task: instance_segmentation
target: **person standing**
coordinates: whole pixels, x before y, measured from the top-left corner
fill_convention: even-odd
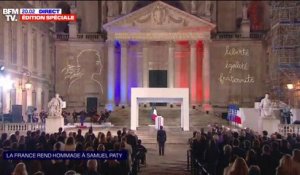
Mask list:
[[[157,140],[159,147],[159,155],[160,155],[164,156],[164,152],[165,144],[167,137],[166,132],[167,131],[163,130],[163,126],[160,126],[160,130],[158,130],[157,135]]]
[[[74,110],[72,114],[73,120],[75,124],[77,121],[77,119],[78,113]]]
[[[40,120],[42,123],[45,123],[45,120],[47,116],[46,112],[44,110],[43,108],[39,114]]]

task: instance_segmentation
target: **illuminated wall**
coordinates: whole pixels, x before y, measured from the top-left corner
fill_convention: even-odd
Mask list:
[[[252,107],[256,98],[264,95],[265,91],[264,92],[265,87],[264,62],[265,55],[263,46],[261,41],[235,41],[231,42],[221,41],[214,41],[212,45],[210,50],[211,77],[211,98],[213,104],[218,105],[225,106],[230,103],[236,103],[240,105]]]
[[[175,87],[185,88],[189,88],[189,76],[190,70],[190,46],[188,42],[186,41],[179,41],[181,42],[177,42],[177,44],[175,52]],[[203,49],[203,45],[201,41],[198,41],[196,45],[196,59],[197,69],[196,76],[197,74],[196,82],[197,80],[196,86],[197,84],[196,90],[196,94],[192,94],[196,96],[196,102],[200,104],[201,104],[203,98],[202,77],[202,67]]]
[[[120,77],[121,59],[120,61],[121,57],[121,48],[120,48],[121,46],[119,42],[117,41],[115,41],[115,78],[116,76],[115,81],[115,104],[119,104],[121,99],[121,95],[120,93],[121,89],[120,85],[121,85],[120,79],[121,75]]]
[[[142,56],[140,50],[140,46],[139,48],[140,43],[135,41],[129,41],[128,46],[128,77],[127,88],[127,92],[128,96],[127,97],[128,102],[130,102],[131,98],[131,88],[134,87],[138,87],[139,85],[139,76],[142,76],[142,72],[140,72],[138,71],[141,66],[142,66],[139,61],[143,60],[142,59]]]
[[[200,40],[198,43],[197,41],[196,49],[196,53],[197,57],[196,61],[197,67],[197,89],[196,87],[197,92],[196,97],[197,95],[197,103],[201,104],[203,99],[203,89],[202,84],[203,86],[202,77],[202,68],[203,52],[203,44]]]

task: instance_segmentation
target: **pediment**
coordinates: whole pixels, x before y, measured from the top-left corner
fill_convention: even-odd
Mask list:
[[[212,30],[216,25],[208,21],[195,16],[174,7],[161,1],[156,1],[138,10],[119,18],[107,23],[103,26],[106,31],[110,33],[119,32],[145,32],[149,31],[153,32],[158,31],[171,31],[175,32],[182,31],[195,31],[197,30],[208,31]]]

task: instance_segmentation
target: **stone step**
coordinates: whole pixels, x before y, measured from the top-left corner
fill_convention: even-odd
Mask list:
[[[186,161],[186,150],[187,146],[182,144],[170,144],[166,144],[165,156],[158,156],[158,150],[157,145],[149,144],[145,144],[145,146],[148,150],[147,156],[146,157],[147,161],[147,166],[142,166],[139,175],[187,175],[191,173],[186,170],[187,166]]]
[[[165,143],[178,144],[187,144],[188,142],[188,138],[189,138],[191,137],[179,136],[167,136],[167,142]],[[156,135],[151,136],[147,135],[138,135],[139,139],[141,139],[143,143],[150,143],[152,144],[157,143],[156,139]]]

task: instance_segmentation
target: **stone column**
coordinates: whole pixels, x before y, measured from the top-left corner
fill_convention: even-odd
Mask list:
[[[49,88],[47,87],[44,92],[44,97],[43,101],[44,99],[44,104],[43,109],[46,110],[48,109],[49,95]]]
[[[116,18],[118,15],[119,17],[119,2],[115,1],[106,1],[107,11],[107,22],[109,22]]]
[[[43,74],[46,80],[47,80],[48,76],[48,72],[47,68],[48,70],[47,66],[48,67],[52,64],[46,63],[51,59],[50,54],[50,46],[49,48],[50,43],[49,39],[49,35],[45,35],[44,39],[43,43],[44,41],[44,46],[43,46],[45,50],[42,52],[44,52],[43,63],[42,68],[43,66]]]
[[[34,67],[34,62],[33,57],[34,53],[32,52],[35,52],[33,44],[33,39],[36,31],[32,28],[32,25],[28,25],[30,26],[29,29],[28,36],[29,40],[28,47],[28,71],[29,69],[32,73],[33,72],[35,68]]]
[[[143,71],[142,69],[143,73],[143,86],[144,88],[148,88],[149,86],[149,69],[148,54],[148,44],[145,40],[145,42],[143,42],[143,52],[142,50],[143,58]]]
[[[192,0],[191,3],[191,14],[196,15],[197,13],[197,3],[196,5],[197,1]]]
[[[67,25],[69,25],[69,35],[70,39],[76,39],[77,38],[78,30],[78,26],[77,22],[71,22]]]
[[[203,55],[202,72],[203,90],[203,108],[206,112],[207,111],[211,110],[210,99],[210,57],[209,52],[210,54],[209,45],[209,41],[203,41]]]
[[[21,105],[22,105],[22,83],[20,88],[20,86],[16,87],[16,104]],[[23,80],[22,79],[18,79],[19,82]]]
[[[42,89],[39,87],[37,87],[36,90],[36,105],[37,111],[41,111],[42,107],[41,104],[42,106],[42,99],[43,101],[42,96]]]
[[[22,105],[22,115],[24,116],[26,116],[27,104],[27,91],[24,89],[21,90],[22,95],[22,99],[20,104]],[[27,118],[25,117],[24,120],[27,121]]]
[[[21,23],[17,23],[17,30],[16,28],[17,34],[16,32],[17,38],[17,42],[16,42],[18,46],[17,49],[17,68],[18,72],[21,72],[23,68],[23,63],[22,65],[23,59],[23,57],[22,48],[24,44],[23,43],[24,37],[23,39],[22,30],[22,25]]]
[[[115,103],[115,56],[114,51],[115,53],[114,41],[112,40],[108,41],[107,40],[108,48],[108,58],[107,75],[107,108],[111,110],[114,107]]]
[[[121,105],[127,105],[127,71],[128,73],[127,67],[128,69],[127,62],[127,41],[121,41]]]
[[[4,44],[4,58],[2,58],[5,64],[7,65],[9,63],[10,53],[10,47],[12,47],[8,44],[11,42],[11,36],[9,34],[11,33],[8,31],[12,29],[10,27],[11,23],[9,22],[4,22],[3,34],[4,36],[3,35],[4,39],[4,43],[8,43],[6,44]]]
[[[248,20],[248,15],[247,14],[248,10],[247,3],[243,3],[242,6],[242,20]]]
[[[175,43],[172,41],[169,42],[168,55],[168,73],[167,71],[168,75],[167,79],[168,81],[168,88],[174,88],[174,66],[175,52],[174,54]]]
[[[31,89],[27,89],[26,92],[27,96],[26,100],[27,98],[27,104],[26,111],[28,106],[32,106],[33,102],[32,104],[33,101],[32,96],[32,87]]]
[[[107,7],[106,9],[107,6],[106,1],[100,1],[101,5],[101,26],[103,26],[107,21]]]
[[[77,38],[78,30],[78,22],[69,22],[69,37],[70,39],[74,39]],[[71,9],[71,14],[75,14],[79,15],[77,13],[77,9],[75,4],[73,3],[72,2],[71,7],[70,11]]]
[[[9,90],[2,88],[3,100],[3,113],[8,113],[10,109],[10,101],[11,103],[10,99],[11,101],[10,96],[10,90]]]
[[[248,6],[247,8],[247,3],[243,3],[243,10],[242,10],[243,12],[241,25],[240,29],[242,34],[242,37],[246,37],[246,38],[250,37],[250,21],[247,16]]]
[[[49,37],[48,36],[49,46],[49,60],[48,58],[46,63],[50,66],[46,66],[46,72],[48,80],[51,82],[51,79],[50,78],[52,73],[53,61],[51,61],[55,59],[54,52],[54,48],[53,39]]]
[[[190,74],[189,79],[190,87],[190,99],[191,105],[195,105],[196,103],[196,91],[197,79],[196,75],[197,71],[196,58],[196,41],[191,41],[189,42],[190,46]]]
[[[207,17],[211,17],[211,8],[212,2],[210,1],[205,1],[205,16]]]
[[[38,69],[37,67],[37,72],[39,76],[42,76],[43,68],[42,70],[42,65],[43,57],[47,55],[44,55],[44,53],[42,53],[42,46],[43,40],[45,36],[40,32],[37,32],[37,44],[36,48],[37,56],[37,63]]]
[[[127,13],[127,1],[125,1],[123,0],[122,3],[121,9],[122,7],[121,11],[121,15],[126,15]]]

